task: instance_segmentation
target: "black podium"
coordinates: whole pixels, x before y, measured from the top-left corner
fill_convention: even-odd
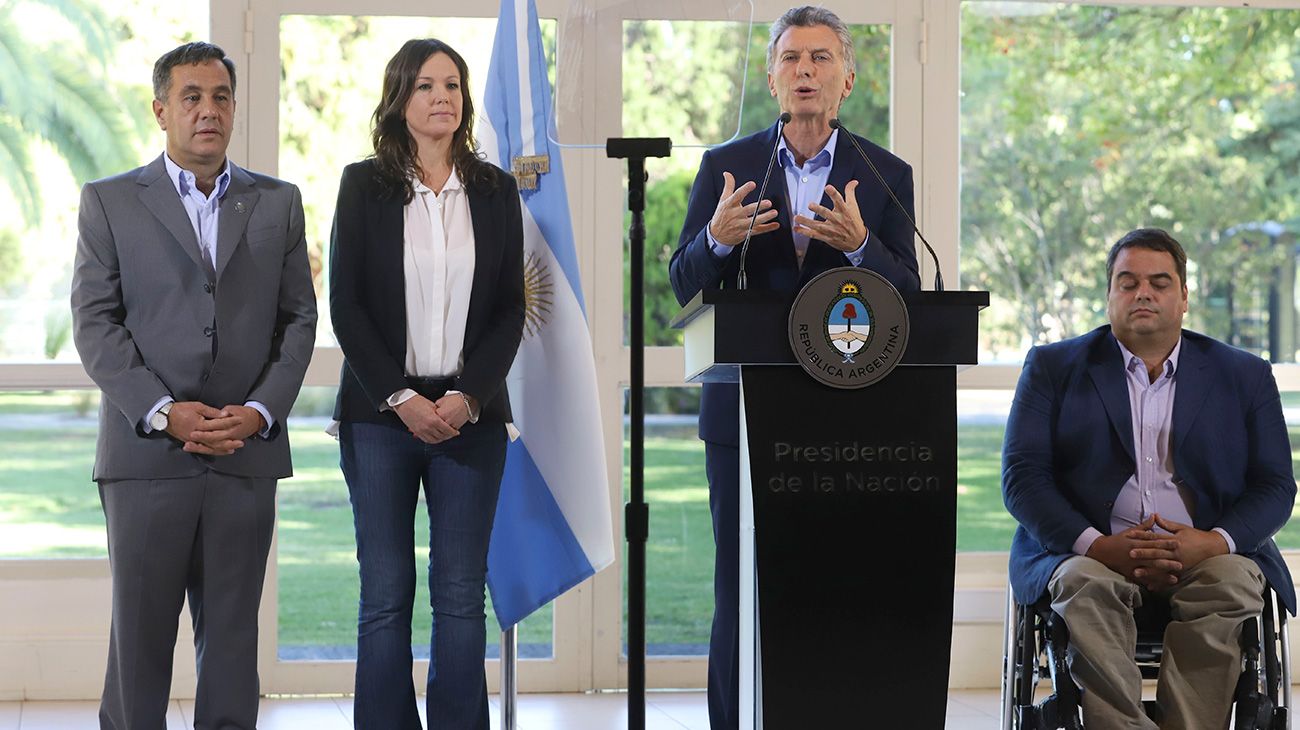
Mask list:
[[[673,325],[685,329],[687,380],[741,383],[741,728],[943,728],[951,647],[957,482],[956,372],[977,363],[978,312],[988,304],[988,292],[916,292],[904,295],[911,332],[901,364],[882,380],[859,390],[841,390],[817,382],[796,365],[787,334],[787,319],[793,295],[766,291],[711,290],[702,292],[679,313]]]

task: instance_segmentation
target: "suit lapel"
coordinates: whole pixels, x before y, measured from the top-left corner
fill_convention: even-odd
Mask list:
[[[1132,421],[1124,368],[1119,350],[1107,327],[1100,335],[1100,340],[1091,350],[1089,356],[1088,374],[1096,389],[1112,426],[1131,460],[1136,460],[1133,440]]]
[[[1203,352],[1193,342],[1184,337],[1175,374],[1176,386],[1172,418],[1171,448],[1174,454],[1178,453],[1181,444],[1190,431],[1212,385],[1207,367],[1209,363]]]
[[[376,260],[383,263],[388,280],[397,282],[395,289],[400,300],[403,313],[405,306],[405,237],[404,204],[400,199],[393,196],[382,196],[375,201],[378,222],[375,234],[371,239],[377,248]]]
[[[143,187],[139,195],[140,200],[150,212],[168,231],[196,265],[208,270],[191,223],[177,192],[175,185],[168,177],[162,155],[160,156],[142,170],[136,182]]]
[[[795,253],[792,232],[793,220],[789,204],[789,197],[784,170],[778,162],[774,166],[772,178],[769,182],[768,191],[765,197],[771,200],[778,209],[777,221],[779,225],[778,229],[769,233],[771,252],[779,269],[795,272],[799,264]]]
[[[260,195],[254,188],[255,181],[247,172],[232,163],[230,166],[231,178],[227,191],[221,202],[216,249],[217,258],[215,275],[218,280],[231,259],[236,249],[244,240],[248,224]]]
[[[832,151],[834,156],[831,171],[827,182],[842,194],[848,182],[855,178],[855,171],[859,163],[857,153],[849,142],[842,139],[847,132],[839,130],[836,136],[836,146]],[[829,208],[833,208],[830,197],[824,193],[820,201],[822,206]]]
[[[480,193],[466,184],[465,189],[469,202],[472,227],[474,234],[475,260],[465,337],[466,348],[477,338],[478,324],[478,305],[482,297],[491,290],[492,280],[496,277],[497,265],[495,238],[493,237],[492,208],[488,196]],[[521,197],[515,204],[523,205]]]
[[[777,210],[776,222],[780,225],[775,231],[753,238],[746,267],[751,273],[766,269],[771,289],[783,291],[795,289],[798,278],[798,261],[794,251],[792,232],[793,224],[784,170],[777,159],[773,164],[772,173],[764,197],[772,201]],[[771,158],[773,147],[777,142],[777,126],[773,125],[763,138],[761,152],[756,151],[752,158],[760,161],[754,180],[756,187],[752,197],[747,203],[759,200],[757,190],[761,186],[766,164]],[[768,262],[767,266],[757,263],[764,260]],[[736,184],[743,184],[744,180],[738,179]]]

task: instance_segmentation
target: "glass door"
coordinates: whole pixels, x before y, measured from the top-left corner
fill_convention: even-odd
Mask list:
[[[383,65],[405,38],[441,36],[467,56],[473,93],[481,95],[496,22],[496,3],[471,6],[449,0],[380,0],[363,4],[349,0],[272,0],[258,3],[242,19],[249,45],[247,146],[249,166],[298,183],[303,193],[319,295],[325,296],[328,233],[341,169],[369,152],[369,118],[377,101]],[[603,149],[563,149],[573,226],[595,356],[618,561],[521,624],[520,683],[523,691],[571,691],[625,687],[622,524],[625,390],[628,382],[625,336],[625,166],[604,157]],[[297,476],[281,483],[277,542],[264,607],[263,664],[265,687],[269,692],[347,692],[352,686],[357,583],[350,508],[337,464],[337,447],[324,433],[341,358],[322,315],[316,358],[293,421]],[[735,17],[734,10],[709,11],[706,4],[586,3],[592,10],[580,35],[567,26],[575,13],[568,0],[538,0],[546,43],[580,43],[582,65],[552,74],[566,103],[556,104],[561,143],[567,129],[602,129],[629,136],[671,136],[677,146],[672,158],[651,165],[647,294],[655,322],[676,312],[666,285],[666,265],[680,227],[681,206],[704,148],[688,145],[709,119],[684,124],[682,109],[708,114],[710,97],[679,88],[670,114],[666,90],[635,78],[648,67],[689,67],[690,58],[669,55],[685,38],[718,49],[710,34]],[[653,326],[646,373],[648,384],[662,387],[650,464],[664,489],[652,491],[649,607],[652,655],[647,679],[652,687],[702,687],[712,580],[712,542],[699,442],[692,437],[696,390],[683,384],[681,349],[673,334]],[[858,50],[857,84],[844,122],[914,164],[918,213],[925,216],[925,168],[921,157],[924,5],[903,0],[875,0],[833,8],[853,28]],[[755,0],[752,26],[727,52],[749,51],[745,91],[736,90],[742,135],[759,128],[775,108],[765,89],[766,26],[789,7],[783,1]],[[417,657],[427,636],[427,614],[415,631]],[[487,672],[494,692],[499,668],[490,647]]]
[[[770,23],[791,6],[785,2],[754,0],[752,24],[737,23],[734,13],[709,12],[708,3],[614,15],[603,19],[599,37],[621,39],[619,73],[608,72],[597,80],[599,98],[622,98],[622,110],[599,109],[597,114],[618,116],[625,136],[672,137],[674,146],[672,157],[647,161],[645,273],[646,393],[645,488],[651,516],[647,553],[647,682],[650,687],[703,687],[712,613],[713,539],[702,443],[696,435],[700,390],[684,383],[681,332],[667,328],[678,307],[668,279],[669,260],[676,249],[688,196],[706,145],[752,134],[771,125],[780,111],[767,89],[766,52]],[[891,0],[829,6],[849,25],[855,41],[856,83],[840,112],[845,126],[894,152],[914,166],[918,215],[925,207],[923,162],[921,156],[924,16],[921,4]],[[626,232],[621,214],[598,217],[602,240],[620,237],[624,254],[620,260],[600,257],[598,283],[622,281],[615,317],[597,313],[593,327],[603,342],[624,342],[622,357],[607,369],[616,375],[601,393],[619,420],[606,440],[624,446],[618,462],[626,465],[628,273]],[[613,587],[597,576],[596,686],[626,686],[626,575]],[[624,168],[602,164],[595,209],[623,212]],[[738,61],[742,67],[732,88],[701,82],[701,68],[722,68]],[[620,501],[626,501],[629,476],[625,469],[620,480]]]
[[[249,158],[251,166],[297,184],[303,193],[307,237],[317,288],[320,319],[316,360],[289,423],[294,446],[295,476],[279,483],[277,536],[263,612],[264,625],[262,654],[266,688],[272,692],[346,692],[352,689],[359,587],[351,508],[340,470],[338,444],[323,431],[330,421],[341,359],[329,321],[327,293],[328,240],[342,168],[371,154],[370,119],[379,97],[385,63],[408,38],[443,38],[464,55],[470,68],[471,94],[481,100],[497,19],[453,2],[330,3],[309,1],[258,3],[246,22],[253,39],[250,72]],[[577,651],[570,647],[557,651],[553,603],[536,612],[519,625],[520,680],[527,688],[555,690],[577,689],[570,666]],[[418,580],[413,635],[417,683],[427,670],[431,621],[427,581]],[[418,575],[426,575],[428,522],[422,499],[414,527]],[[488,676],[493,689],[498,678],[499,635],[489,600]]]

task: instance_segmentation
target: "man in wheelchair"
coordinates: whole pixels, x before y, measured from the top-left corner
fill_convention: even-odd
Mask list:
[[[1261,612],[1266,580],[1293,615],[1297,606],[1292,579],[1272,538],[1289,517],[1296,493],[1289,440],[1276,383],[1267,361],[1181,327],[1188,304],[1185,254],[1179,242],[1161,229],[1138,229],[1115,242],[1107,258],[1109,324],[1084,335],[1028,351],[1009,417],[1003,449],[1003,490],[1006,507],[1019,523],[1010,554],[1010,579],[1017,603],[1031,604],[1046,595],[1070,634],[1069,669],[1082,691],[1083,720],[1090,729],[1154,728],[1141,703],[1141,676],[1133,656],[1136,634],[1134,610],[1147,601],[1168,601],[1171,620],[1166,629],[1156,698],[1165,728],[1226,728],[1241,664],[1240,632],[1243,622]]]

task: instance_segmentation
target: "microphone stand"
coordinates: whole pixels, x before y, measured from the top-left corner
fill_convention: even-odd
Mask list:
[[[667,138],[608,138],[606,146],[607,157],[628,160],[628,206],[632,216],[629,231],[630,284],[630,379],[629,388],[630,410],[630,497],[625,506],[625,534],[627,543],[628,589],[628,730],[645,730],[646,653],[645,638],[646,546],[648,535],[648,508],[644,495],[644,303],[645,186],[648,179],[644,164],[647,157],[668,157],[671,153],[671,140]]]
[[[776,141],[773,145],[772,151],[758,195],[755,212],[751,217],[741,246],[739,268],[737,279],[737,288],[742,290],[747,289],[747,276],[745,266],[746,258],[752,235],[752,231],[757,217],[761,210],[761,205],[772,173],[784,127],[793,118],[789,112],[782,112],[778,119]]]
[[[898,199],[877,168],[861,147],[852,133],[844,127],[838,118],[832,118],[828,125],[833,129],[838,129],[845,132],[845,135],[898,209],[907,219],[931,256],[935,263],[936,268],[935,279],[935,291],[944,291],[942,275],[937,255],[917,226],[912,217]]]

